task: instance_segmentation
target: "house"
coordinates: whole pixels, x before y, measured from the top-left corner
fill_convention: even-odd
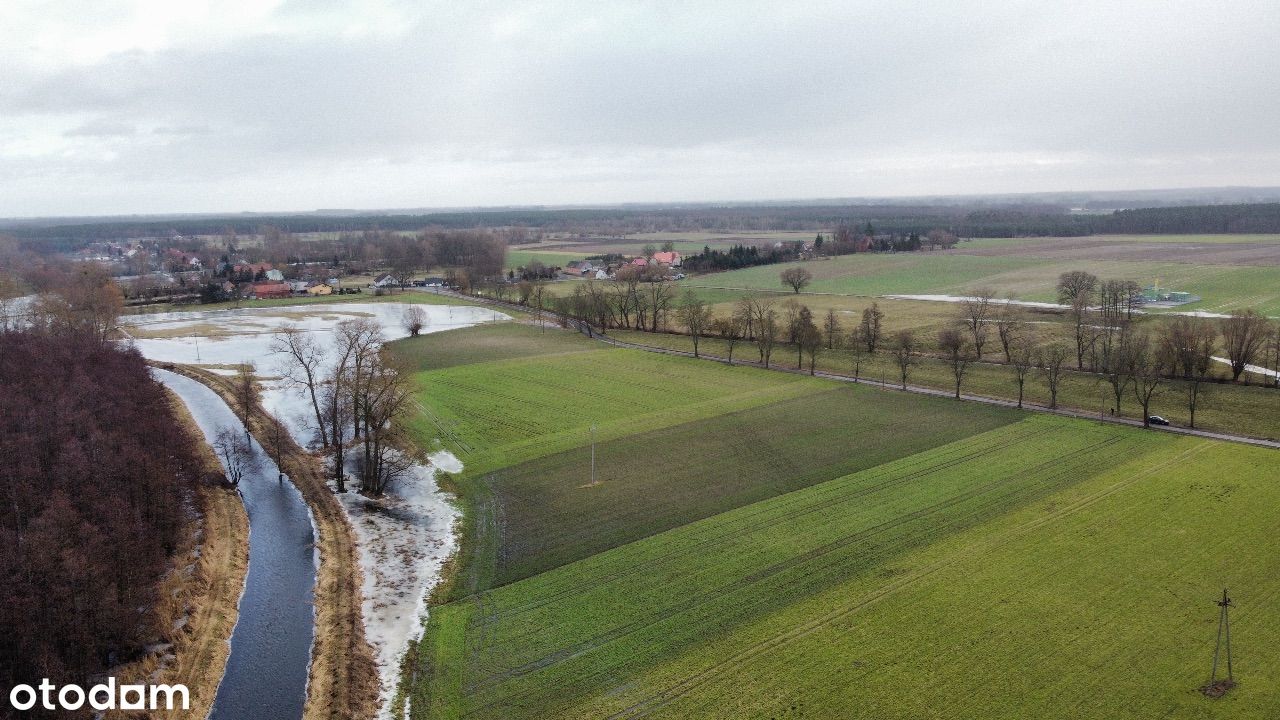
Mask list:
[[[309,281],[293,281],[288,283],[292,292],[295,293],[300,293],[307,292],[313,283]]]
[[[649,265],[648,261],[642,257],[638,257],[629,262],[629,265],[640,267],[645,267]]]
[[[289,284],[272,282],[258,282],[252,284],[252,292],[254,296],[259,299],[278,298],[290,298],[292,294]]]
[[[333,288],[327,284],[323,283],[317,283],[306,289],[306,292],[312,296],[325,296],[333,294]]]
[[[674,267],[679,267],[682,263],[682,258],[679,252],[672,251],[668,252],[658,252],[654,253],[653,258],[657,263]]]
[[[265,276],[267,280],[278,282],[284,281],[284,275],[280,270],[274,269],[270,269],[265,272]]]
[[[425,287],[443,287],[445,284],[445,280],[441,277],[426,277],[423,282]]]
[[[401,281],[390,274],[384,274],[375,279],[373,286],[379,288],[386,288],[401,287]]]
[[[595,279],[600,280],[605,280],[609,278],[609,274],[606,269],[601,269],[596,270],[595,275]]]
[[[260,272],[265,273],[274,267],[269,263],[264,262],[262,263],[246,263],[234,265],[233,270],[237,274],[246,272],[255,276]]]

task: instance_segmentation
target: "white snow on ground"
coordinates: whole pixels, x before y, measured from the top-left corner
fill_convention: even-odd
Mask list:
[[[958,303],[978,298],[967,296],[962,296],[927,294],[892,294],[882,296],[889,299],[914,300]],[[1027,307],[1032,307],[1050,309],[1067,309],[1067,306],[1054,303],[1038,302],[999,298],[991,298],[990,302],[996,304],[1009,304]]]
[[[888,294],[881,297],[892,299],[960,303],[976,298],[968,296],[961,296],[934,294]],[[1067,310],[1069,306],[1055,303],[1024,301],[1012,299],[991,298],[990,303],[1006,303],[1020,306],[1047,309]],[[1180,315],[1192,317],[1221,319],[1230,317],[1230,314],[1212,312],[1201,310],[1190,310],[1188,311],[1171,311],[1159,313],[1163,315]],[[1144,310],[1135,310],[1134,313],[1144,313]]]
[[[435,471],[462,472],[462,463],[448,452],[431,454],[429,464],[416,466],[409,476],[391,486],[385,496],[373,501],[353,491],[337,495],[354,529],[364,581],[363,612],[367,638],[374,649],[380,675],[382,707],[381,716],[390,717],[387,704],[398,682],[400,661],[410,641],[420,637],[426,612],[426,597],[439,579],[441,565],[457,549],[453,528],[459,514],[435,481]],[[172,331],[190,327],[193,331],[190,336],[132,339],[132,343],[147,359],[198,365],[232,365],[251,361],[259,378],[263,407],[287,427],[299,444],[315,447],[317,440],[309,394],[288,385],[279,377],[280,359],[269,351],[273,333],[289,324],[307,331],[331,335],[338,322],[357,317],[374,317],[383,327],[385,341],[406,337],[399,323],[405,303],[343,303],[330,305],[279,306],[204,312],[177,312],[125,317],[121,322],[128,327]],[[425,334],[510,318],[504,314],[476,307],[417,305],[429,313]],[[320,345],[331,348],[332,338],[323,337]],[[234,371],[208,368],[223,375]]]
[[[1245,364],[1245,372],[1261,375],[1267,377],[1275,377],[1280,376],[1280,372],[1251,364]],[[1228,365],[1232,365],[1229,359],[1214,356],[1212,359],[1217,362]]]
[[[456,549],[456,539],[452,530],[459,514],[433,479],[436,469],[461,472],[461,463],[445,450],[432,456],[430,464],[415,466],[410,475],[394,484],[383,498],[371,499],[354,492],[337,494],[355,531],[363,580],[363,613],[367,639],[372,646],[380,671],[382,705],[380,717],[391,718],[389,703],[399,679],[398,668],[410,642],[421,638],[427,597],[439,578],[442,564]]]

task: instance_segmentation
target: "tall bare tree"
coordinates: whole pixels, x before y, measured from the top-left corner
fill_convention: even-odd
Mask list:
[[[733,355],[736,345],[743,339],[744,333],[743,325],[744,321],[742,317],[735,313],[729,316],[717,318],[712,322],[712,330],[721,337],[726,347],[728,364],[733,365]]]
[[[1202,403],[1208,387],[1207,382],[1212,374],[1213,362],[1212,358],[1217,342],[1217,331],[1210,321],[1182,316],[1163,324],[1158,340],[1162,366],[1168,369],[1170,374],[1181,376],[1190,418],[1190,427],[1194,429],[1196,412]]]
[[[951,368],[955,382],[954,389],[954,395],[956,399],[960,399],[962,382],[970,361],[970,342],[961,331],[954,328],[945,328],[938,332],[938,342],[939,348]]]
[[[250,430],[249,425],[255,413],[259,399],[259,392],[255,381],[254,368],[252,363],[245,361],[240,364],[232,381],[233,408],[244,429],[245,434],[249,436]]]
[[[1041,348],[1038,354],[1038,366],[1041,374],[1045,381],[1050,394],[1050,402],[1049,406],[1052,410],[1057,408],[1057,398],[1062,377],[1063,365],[1069,355],[1070,351],[1065,345],[1055,342]]]
[[[961,316],[972,338],[972,343],[976,359],[981,360],[989,329],[987,324],[991,311],[992,299],[995,294],[992,289],[984,287],[976,290],[961,302]]]
[[[1136,397],[1142,408],[1142,418],[1144,427],[1150,427],[1150,402],[1161,389],[1164,378],[1160,354],[1147,333],[1140,331],[1132,333],[1129,355],[1131,382]]]
[[[863,310],[860,328],[861,339],[870,354],[874,354],[881,343],[883,332],[882,325],[885,314],[880,309],[877,302],[873,302],[871,306]]]
[[[998,338],[1007,363],[1013,363],[1013,351],[1019,334],[1023,328],[1020,307],[1014,303],[1013,297],[1009,296],[1002,302],[996,304],[993,314],[992,323],[996,329]]]
[[[1036,357],[1036,347],[1034,338],[1030,332],[1019,333],[1011,342],[1010,355],[1010,363],[1014,369],[1015,381],[1018,387],[1018,395],[1017,408],[1023,408],[1025,384],[1031,369],[1035,367]]]
[[[862,328],[859,326],[853,328],[850,332],[846,346],[850,354],[850,359],[853,371],[854,383],[859,382],[861,365],[867,352],[866,345],[863,341],[861,336]]]
[[[902,389],[906,391],[910,370],[917,362],[916,353],[917,345],[915,336],[913,331],[909,329],[903,329],[895,333],[891,349],[895,363],[899,370]]]
[[[677,313],[677,318],[687,329],[692,340],[695,357],[700,357],[699,348],[701,339],[709,329],[713,319],[711,311],[691,288],[683,294]]]
[[[823,341],[822,334],[813,319],[812,312],[806,307],[802,307],[797,330],[797,344],[802,359],[806,354],[809,358],[809,368],[811,376],[816,373],[816,358],[823,348]]]
[[[364,382],[365,394],[361,406],[365,431],[362,438],[363,454],[360,459],[361,490],[367,494],[380,495],[394,482],[406,476],[414,464],[412,458],[404,452],[410,443],[402,436],[403,418],[412,401],[412,391],[404,377],[388,359],[385,353],[375,352],[368,360],[364,370],[365,376]]]
[[[765,368],[769,367],[772,353],[777,342],[780,330],[776,311],[769,306],[762,306],[757,304],[758,311],[763,310],[763,316],[757,316],[756,323],[757,327],[756,340],[760,355],[760,361]]]
[[[1220,325],[1224,348],[1231,365],[1233,381],[1238,381],[1248,365],[1254,364],[1269,332],[1266,318],[1253,309],[1249,309],[1242,311],[1235,311],[1227,318],[1221,320]]]
[[[836,344],[840,341],[842,328],[839,318],[834,308],[829,308],[826,314],[823,325],[823,332],[826,339],[826,347],[829,351],[835,349]]]
[[[320,396],[323,380],[322,375],[325,353],[313,336],[290,324],[275,334],[269,347],[272,353],[282,356],[280,371],[289,385],[306,393],[313,408],[315,425],[323,447],[329,448],[329,436],[328,427],[320,403]]]

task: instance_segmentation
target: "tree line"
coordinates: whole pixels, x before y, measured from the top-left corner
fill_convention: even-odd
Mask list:
[[[204,478],[197,445],[182,431],[162,387],[151,378],[141,356],[103,340],[106,322],[96,299],[84,297],[99,288],[87,283],[52,295],[33,323],[0,329],[0,463],[4,467],[0,516],[0,687],[47,677],[56,684],[85,684],[89,677],[133,658],[162,632],[155,612],[157,587],[179,542],[195,483],[221,481],[221,477]]]

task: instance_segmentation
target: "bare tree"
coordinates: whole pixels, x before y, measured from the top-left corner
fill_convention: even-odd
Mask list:
[[[289,441],[288,432],[282,423],[276,419],[269,416],[265,419],[267,424],[262,438],[264,451],[276,466],[278,477],[278,482],[282,483],[284,475],[283,470],[284,462],[288,454]]]
[[[542,332],[545,332],[545,320],[544,316],[545,300],[545,292],[546,286],[544,281],[537,281],[534,284],[531,296],[532,303],[538,312],[539,325]]]
[[[401,317],[401,327],[412,337],[417,337],[429,322],[429,317],[426,311],[420,305],[407,305],[404,310]]]
[[[743,328],[744,320],[736,313],[728,317],[716,318],[712,323],[712,328],[721,338],[724,342],[727,350],[727,359],[729,364],[733,365],[733,356],[734,350],[739,341],[743,339],[744,333]]]
[[[123,307],[123,294],[119,287],[110,277],[104,268],[92,263],[83,263],[72,276],[53,290],[39,296],[31,307],[31,318],[34,325],[43,327],[52,332],[75,334],[91,338],[98,342],[107,342],[115,328],[118,317]]]
[[[677,319],[684,324],[692,339],[695,357],[700,357],[699,350],[700,339],[704,336],[710,327],[713,318],[710,310],[691,288],[683,294],[680,306],[677,311]]]
[[[799,266],[786,269],[780,272],[780,277],[782,284],[791,287],[794,293],[798,294],[803,288],[810,284],[813,278],[812,273],[807,269]]]
[[[223,427],[216,433],[213,446],[225,469],[228,482],[233,486],[238,486],[245,475],[254,468],[254,457],[249,440],[233,427]]]
[[[860,368],[866,352],[866,346],[861,337],[862,329],[860,326],[854,328],[850,331],[848,341],[846,345],[850,353],[850,359],[853,370],[853,375],[855,383],[859,381],[860,375]]]
[[[1083,271],[1070,271],[1060,275],[1057,286],[1059,304],[1072,305],[1074,301],[1082,297],[1085,298],[1087,307],[1090,298],[1092,298],[1098,286],[1098,278],[1090,273]]]
[[[990,288],[979,288],[961,302],[962,318],[971,336],[976,359],[981,360],[984,346],[987,338],[988,332],[987,320],[991,312],[991,301],[995,294]]]
[[[1164,379],[1159,354],[1146,332],[1135,332],[1130,342],[1130,351],[1131,383],[1135,394],[1142,408],[1143,427],[1150,427],[1150,401],[1158,393]]]
[[[757,317],[756,323],[757,327],[757,335],[756,342],[759,350],[761,363],[768,369],[773,350],[777,342],[780,329],[778,325],[777,312],[770,307],[757,304],[758,309],[763,308],[763,315]]]
[[[1057,398],[1062,376],[1063,365],[1069,355],[1069,349],[1061,343],[1053,343],[1041,348],[1038,354],[1038,366],[1041,374],[1045,379],[1050,395],[1050,402],[1049,406],[1052,410],[1057,408]]]
[[[1221,332],[1225,351],[1231,364],[1233,381],[1238,381],[1248,365],[1254,364],[1258,354],[1269,332],[1266,318],[1253,309],[1232,312],[1231,316],[1220,321]]]
[[[826,340],[826,349],[833,350],[840,339],[842,328],[839,318],[834,308],[829,308],[826,314],[823,326],[823,330]]]
[[[823,340],[821,332],[813,320],[812,313],[807,307],[803,307],[798,323],[797,336],[797,344],[799,348],[801,357],[808,355],[809,359],[809,368],[811,376],[816,373],[816,358],[823,348]]]
[[[647,309],[650,315],[650,332],[658,332],[663,323],[675,297],[675,289],[670,283],[655,281],[648,283],[646,293]]]
[[[939,347],[950,366],[955,380],[954,393],[956,399],[960,399],[962,382],[970,361],[969,342],[962,332],[953,328],[945,328],[938,332],[938,341]]]
[[[903,329],[895,333],[892,345],[892,351],[895,363],[899,369],[902,389],[906,391],[910,369],[917,363],[916,354],[916,339],[913,331],[909,329]]]
[[[1217,341],[1217,331],[1209,321],[1184,317],[1175,318],[1164,324],[1159,339],[1159,350],[1162,366],[1168,368],[1171,374],[1180,375],[1184,382],[1183,387],[1190,417],[1190,427],[1194,428],[1197,408],[1201,405],[1213,367],[1212,357]]]
[[[252,363],[246,361],[241,363],[232,381],[233,408],[244,429],[246,436],[250,433],[249,425],[255,413],[259,399],[259,394],[254,375],[254,367]]]
[[[755,321],[756,317],[754,300],[749,297],[742,297],[735,304],[733,310],[733,316],[739,319],[743,332],[744,339],[750,340],[754,340],[755,336]]]
[[[410,444],[401,435],[404,415],[410,406],[412,391],[402,374],[388,360],[384,353],[375,353],[366,364],[364,386],[367,392],[360,408],[364,418],[363,453],[360,459],[361,491],[374,495],[381,495],[394,482],[407,474],[413,466],[413,459],[400,449]]]
[[[1133,379],[1134,363],[1136,357],[1138,336],[1133,330],[1130,324],[1122,320],[1108,320],[1101,335],[1100,362],[1099,370],[1111,388],[1114,400],[1112,411],[1117,416],[1122,415],[1122,400],[1127,387]]]
[[[270,344],[270,352],[282,356],[281,373],[289,384],[306,392],[309,397],[314,413],[315,424],[323,447],[328,448],[329,444],[328,428],[320,404],[320,395],[322,379],[321,374],[325,353],[312,336],[295,326],[288,326],[277,332]]]
[[[993,323],[997,331],[997,335],[1007,363],[1013,363],[1013,349],[1022,326],[1020,308],[1013,301],[1012,295],[1002,302],[997,304],[993,316]]]
[[[884,314],[879,308],[877,302],[873,302],[871,306],[863,310],[860,328],[860,336],[869,354],[874,354],[881,342],[883,335],[882,325]]]
[[[1034,339],[1030,333],[1021,333],[1011,341],[1010,356],[1010,362],[1014,369],[1016,382],[1018,387],[1018,398],[1017,407],[1022,408],[1026,381],[1031,369],[1035,366],[1036,350]]]

